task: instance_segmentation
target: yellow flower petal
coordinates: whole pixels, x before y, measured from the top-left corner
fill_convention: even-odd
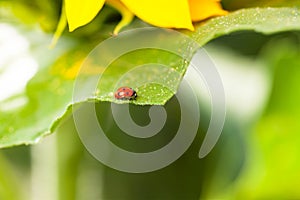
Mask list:
[[[144,21],[156,26],[162,27],[175,28],[185,28],[190,30],[194,30],[191,20],[188,2],[188,0],[121,0],[127,7],[133,13]]]
[[[188,0],[189,2],[192,21],[200,21],[206,19],[210,17],[224,15],[228,13],[228,12],[222,9],[221,5],[219,0]]]
[[[105,0],[65,0],[66,14],[67,19],[69,26],[69,31],[72,31],[79,27],[87,24],[88,23],[96,16],[103,6],[105,2]]]
[[[122,19],[115,28],[113,32],[113,35],[117,35],[122,28],[126,26],[131,22],[134,17],[133,13],[128,10],[120,0],[106,0],[106,3],[114,8],[120,12],[122,16]]]

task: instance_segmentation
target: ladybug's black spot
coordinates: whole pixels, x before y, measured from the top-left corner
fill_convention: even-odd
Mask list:
[[[133,93],[131,97],[131,99],[136,99],[137,95],[137,94],[134,90]]]
[[[124,91],[127,89],[123,88],[121,89]]]
[[[126,92],[126,95],[129,95],[129,92]]]

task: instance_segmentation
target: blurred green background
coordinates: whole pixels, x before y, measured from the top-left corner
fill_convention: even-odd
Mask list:
[[[103,165],[89,154],[80,141],[75,129],[73,119],[69,118],[58,129],[55,134],[50,135],[34,146],[17,146],[0,150],[0,200],[48,200],[141,199],[300,199],[300,122],[300,32],[292,31],[273,34],[268,36],[248,31],[240,31],[213,40],[204,47],[215,62],[224,83],[227,102],[227,114],[225,126],[217,145],[207,157],[199,160],[198,153],[210,118],[209,105],[205,101],[199,102],[201,110],[201,119],[197,136],[192,145],[184,155],[170,166],[154,172],[143,174],[133,174],[116,171]],[[72,33],[65,32],[61,44],[51,53],[43,55],[40,50],[49,44],[58,20],[62,1],[27,1],[23,0],[5,1],[1,0],[0,5],[1,28],[6,27],[14,29],[18,36],[24,38],[30,46],[25,50],[42,65],[50,65],[63,60],[65,64],[74,62],[73,58],[67,59],[62,53],[66,47],[89,42],[91,46],[82,48],[82,51],[88,51],[93,45],[107,37],[121,16],[112,9],[107,6],[91,24]],[[97,103],[97,110],[106,117],[98,118],[106,128],[113,141],[142,152],[148,146],[157,147],[172,139],[171,133],[177,130],[176,124],[180,121],[180,110],[176,98],[172,98],[165,106],[169,117],[166,125],[160,135],[146,144],[137,145],[140,141],[118,135],[115,124],[109,123],[111,116],[107,114],[110,103]],[[132,117],[138,125],[149,124],[148,111],[149,107],[130,106]],[[223,2],[226,9],[233,10],[244,7],[263,5],[261,1],[246,1],[228,0]],[[286,1],[274,1],[265,5],[277,6]],[[5,46],[0,43],[1,55],[6,51]],[[140,25],[140,21],[135,21],[132,27]],[[298,5],[300,1],[295,1],[290,5]],[[84,106],[78,111],[84,112]],[[21,56],[15,53],[14,58]]]

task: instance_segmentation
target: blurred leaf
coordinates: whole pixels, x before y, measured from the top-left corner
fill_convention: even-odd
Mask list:
[[[57,117],[62,115],[67,106],[71,100],[71,92],[70,88],[72,88],[73,81],[67,79],[63,80],[58,76],[51,73],[50,69],[41,69],[28,84],[26,89],[26,93],[8,99],[2,102],[0,108],[1,113],[0,118],[0,147],[32,143],[38,142],[41,135],[45,135],[49,134],[50,125]],[[69,59],[64,59],[62,64],[67,64],[70,60],[74,61],[71,56],[68,56]]]
[[[298,33],[294,37],[275,39],[265,48],[266,54],[265,56],[267,60],[269,65],[272,66],[274,74],[274,80],[273,89],[270,97],[270,101],[267,107],[266,114],[278,114],[291,117],[300,117],[300,109],[299,105],[300,99],[300,67],[300,47],[299,49],[300,41],[300,34]]]
[[[264,114],[258,123],[253,134],[247,137],[249,149],[249,157],[243,174],[238,181],[234,190],[235,199],[247,197],[246,199],[300,199],[299,182],[300,174],[299,170],[300,166],[300,160],[299,156],[300,152],[300,123],[299,125],[300,111],[299,105],[300,99],[300,62],[299,58],[300,54],[300,36],[298,32],[295,38],[286,38],[282,36],[269,42],[271,43],[263,50],[263,57],[266,63],[274,72],[273,86],[267,106]]]
[[[75,38],[76,43],[68,53],[64,54],[54,63],[49,63],[41,69],[29,83],[25,93],[17,97],[13,97],[1,103],[0,128],[0,147],[6,147],[23,144],[31,144],[36,142],[44,136],[55,131],[58,125],[64,121],[72,111],[72,93],[75,79],[78,72],[83,61],[96,44],[100,42],[103,38],[98,37],[90,40],[79,40]],[[139,65],[145,63],[159,63],[164,65],[164,68],[157,67],[155,70],[147,67],[148,71],[139,71],[133,76],[128,77],[124,81],[119,83],[134,87],[137,87],[139,98],[131,103],[142,105],[159,105],[163,104],[167,101],[174,95],[187,67],[189,60],[185,60],[180,56],[161,50],[142,49],[125,54],[110,65],[104,74],[99,67],[95,66],[96,71],[86,71],[85,75],[87,79],[94,74],[98,75],[102,73],[102,83],[99,88],[99,93],[95,94],[90,94],[84,101],[94,100],[99,101],[107,101],[121,103],[125,103],[114,99],[113,94],[115,90],[115,86],[124,73],[132,69],[135,65]],[[202,46],[206,43],[215,38],[235,31],[250,30],[269,34],[277,32],[300,29],[300,10],[292,8],[260,9],[247,9],[238,11],[222,17],[218,17],[197,25],[195,32],[188,32],[189,35]],[[181,51],[188,55],[192,55],[196,49],[190,48],[189,44],[185,44],[181,47]],[[157,82],[158,79],[168,84],[168,88],[155,84],[143,84],[143,80]],[[157,37],[157,42],[173,46],[179,45],[176,40],[168,43],[166,39]],[[25,100],[25,104],[16,108],[7,106],[19,100]],[[106,28],[102,34],[108,32]],[[176,71],[176,75],[169,73]],[[104,57],[110,57],[106,53]]]
[[[21,186],[22,181],[19,180],[18,173],[15,172],[17,172],[6,157],[1,152],[0,155],[0,199],[7,199],[16,200],[27,199],[23,190]]]
[[[62,4],[62,0],[45,0],[41,1],[35,0],[30,1],[22,0],[15,0],[13,1],[8,1],[7,0],[6,5],[15,16],[24,23],[29,24],[35,24],[38,22],[40,26],[43,30],[47,32],[51,32],[55,30],[59,17],[60,12],[60,8]]]

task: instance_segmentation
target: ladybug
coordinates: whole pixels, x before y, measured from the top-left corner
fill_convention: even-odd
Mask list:
[[[136,91],[129,87],[128,87],[124,86],[126,87],[121,87],[116,91],[114,95],[116,99],[121,100],[132,100],[136,99],[137,95]]]

